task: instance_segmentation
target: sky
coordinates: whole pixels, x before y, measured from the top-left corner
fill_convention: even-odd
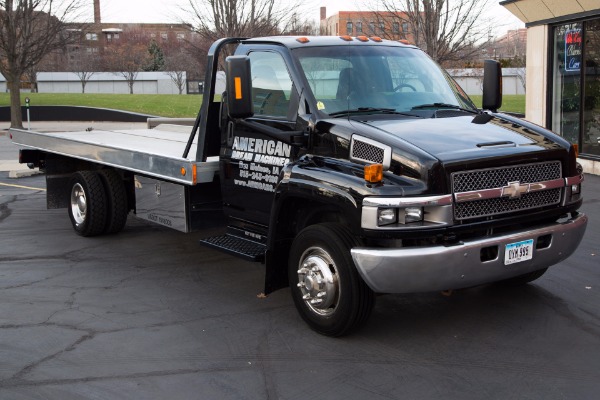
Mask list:
[[[148,23],[157,22],[180,22],[183,13],[180,9],[190,3],[188,0],[100,0],[102,22],[144,22]],[[369,0],[307,0],[303,2],[308,10],[315,10],[311,12],[313,20],[319,21],[319,10],[321,6],[327,7],[327,17],[341,11],[350,11],[364,9]],[[510,29],[521,28],[525,25],[499,4],[499,0],[491,0],[487,15],[496,19],[498,26],[494,31],[495,35],[499,36]],[[92,0],[89,0],[90,6],[90,17],[92,14]]]

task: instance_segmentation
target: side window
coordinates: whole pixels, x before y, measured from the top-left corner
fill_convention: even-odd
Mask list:
[[[290,77],[285,63],[282,57],[278,53],[272,52],[251,52],[249,56],[251,64],[252,78],[252,90],[255,115],[260,116],[267,116],[285,118],[288,114],[292,89],[292,81]]]

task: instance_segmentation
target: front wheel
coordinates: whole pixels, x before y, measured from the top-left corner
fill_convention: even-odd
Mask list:
[[[301,316],[311,328],[322,334],[330,336],[339,336],[349,333],[363,325],[369,317],[375,302],[375,295],[359,276],[350,254],[350,249],[358,244],[355,238],[342,226],[335,224],[321,224],[307,227],[299,233],[294,241],[290,252],[288,276],[294,302]]]

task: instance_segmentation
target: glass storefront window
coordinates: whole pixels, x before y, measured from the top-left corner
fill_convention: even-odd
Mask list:
[[[600,156],[600,20],[585,22],[584,41],[585,39],[584,66],[584,83],[582,141],[581,152]]]
[[[582,37],[582,23],[573,23],[554,27],[553,78],[552,130],[559,134],[572,143],[578,143],[580,127],[581,79]]]
[[[579,145],[581,154],[600,158],[600,18],[581,22],[557,25],[553,27],[553,66],[552,84],[553,91],[552,101],[551,128],[572,143]]]

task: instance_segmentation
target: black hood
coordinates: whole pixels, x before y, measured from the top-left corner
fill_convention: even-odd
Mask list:
[[[487,117],[488,121],[484,123],[474,123],[475,115],[446,118],[388,119],[375,118],[361,121],[352,120],[352,124],[358,133],[370,129],[362,129],[355,124],[367,125],[411,144],[430,154],[444,163],[450,163],[462,160],[470,160],[534,152],[564,147],[564,140],[550,132],[526,122],[510,118],[510,120],[493,116]],[[395,146],[384,137],[374,138]]]

